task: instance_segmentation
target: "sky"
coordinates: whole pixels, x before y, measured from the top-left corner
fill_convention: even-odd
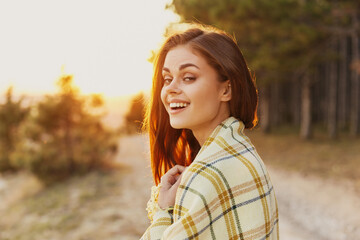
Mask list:
[[[163,34],[167,25],[171,22],[179,22],[179,17],[170,10],[165,10],[165,5],[172,0],[30,0],[0,0],[0,94],[2,95],[10,85],[14,85],[14,93],[35,95],[55,92],[57,88],[55,83],[62,74],[73,74],[74,82],[84,94],[99,93],[107,97],[112,97],[135,94],[140,91],[148,91],[151,86],[152,64],[146,60],[151,56],[151,50],[156,50],[163,40]]]

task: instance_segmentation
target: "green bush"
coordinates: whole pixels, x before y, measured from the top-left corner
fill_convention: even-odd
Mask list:
[[[125,132],[129,134],[137,133],[142,131],[142,127],[144,119],[145,112],[144,95],[141,93],[132,98],[131,105],[129,109],[129,110],[125,116]]]
[[[18,151],[12,155],[12,161],[19,167],[28,168],[36,175],[47,184],[49,184],[60,181],[73,175],[83,174],[95,169],[101,169],[110,167],[112,159],[117,151],[117,138],[113,132],[105,128],[101,121],[103,101],[99,95],[87,96],[81,96],[78,89],[73,86],[72,76],[68,75],[63,75],[58,82],[61,91],[58,94],[46,96],[43,101],[39,102],[34,108],[28,123],[24,126],[23,133],[26,137],[26,141],[19,142],[17,147]]]
[[[23,107],[22,105],[24,98],[22,97],[16,101],[13,98],[13,90],[11,86],[6,93],[5,102],[2,104],[0,104],[0,172],[15,171],[17,170],[17,167],[13,164],[11,160],[11,156],[16,152],[16,145],[21,139],[19,132],[20,127],[24,123],[29,112],[29,108]]]

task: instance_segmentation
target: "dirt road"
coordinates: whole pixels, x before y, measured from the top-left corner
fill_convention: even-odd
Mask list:
[[[0,177],[0,232],[0,239],[39,240],[51,239],[88,240],[102,239],[113,240],[117,239],[126,240],[138,240],[148,226],[149,222],[145,208],[150,195],[150,189],[153,183],[151,173],[147,140],[146,136],[131,136],[120,139],[120,150],[117,160],[127,166],[121,172],[108,175],[91,174],[82,178],[76,178],[56,187],[44,191],[34,195],[35,191],[40,191],[33,177],[27,174],[9,177],[6,181]],[[280,218],[280,236],[282,240],[355,240],[360,239],[360,199],[359,192],[351,182],[331,180],[326,180],[313,176],[304,176],[297,173],[276,169],[268,166],[275,189],[278,202]]]
[[[280,237],[284,240],[333,240],[360,239],[360,197],[350,182],[340,182],[333,180],[325,180],[312,176],[303,176],[299,174],[286,172],[269,167],[269,171],[276,191],[279,208],[280,218]],[[124,177],[124,194],[121,200],[125,208],[122,213],[127,221],[124,226],[122,239],[138,239],[149,224],[145,211],[146,203],[149,197],[152,181],[146,139],[144,136],[135,136],[122,139],[119,160],[132,167],[128,177]]]
[[[295,240],[299,239],[316,240],[337,240],[360,239],[360,197],[359,193],[351,182],[332,180],[326,180],[313,176],[304,176],[297,173],[290,173],[270,168],[271,177],[276,190],[280,215],[280,231],[283,239]]]

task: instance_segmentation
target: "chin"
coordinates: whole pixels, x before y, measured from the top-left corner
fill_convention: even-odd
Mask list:
[[[179,119],[174,119],[170,118],[170,124],[172,128],[177,129],[182,129],[187,128],[187,124],[182,121]]]

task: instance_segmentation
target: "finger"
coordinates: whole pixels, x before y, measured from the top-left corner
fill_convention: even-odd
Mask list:
[[[175,165],[175,166],[166,172],[161,178],[161,182],[162,186],[168,189],[177,181],[179,177],[186,168],[186,167],[179,165]]]
[[[180,165],[176,165],[169,170],[168,171],[167,173],[171,174],[169,175],[174,175],[182,173],[186,168],[185,166]]]
[[[180,184],[182,175],[179,175],[179,177],[177,181],[172,185],[171,190],[171,191],[176,193],[177,190]]]
[[[177,180],[174,185],[179,185],[181,181],[182,175],[181,173],[180,176],[179,174]]]
[[[174,177],[176,181],[178,180],[181,174],[179,175],[177,175]]]
[[[168,189],[176,182],[175,178],[176,177],[169,174],[165,174],[161,179],[162,190],[163,188],[164,190]]]
[[[168,175],[164,178],[164,182],[166,182],[170,184],[171,185],[176,184],[174,183],[178,180],[179,176],[183,173],[175,175]]]
[[[177,182],[179,179],[180,177],[181,179],[181,177],[184,173],[183,171],[181,174],[177,175],[174,177]]]

